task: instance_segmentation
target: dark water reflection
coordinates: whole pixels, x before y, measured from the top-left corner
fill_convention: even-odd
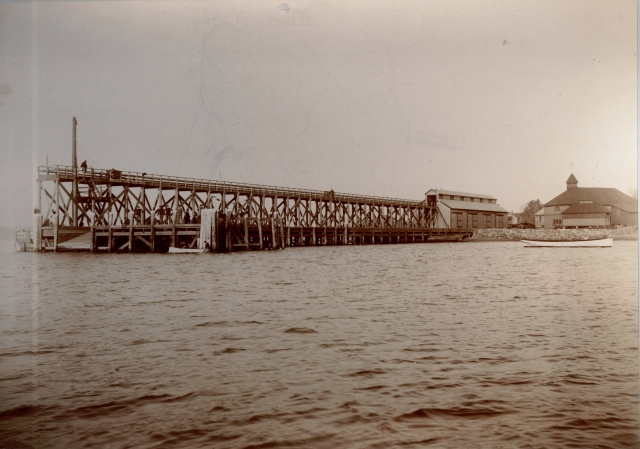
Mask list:
[[[428,244],[296,249],[223,255],[117,255],[4,253],[1,261],[0,340],[0,443],[37,447],[118,447],[312,448],[437,447],[638,447],[638,341],[637,242],[615,241],[613,249],[526,249],[515,243]]]

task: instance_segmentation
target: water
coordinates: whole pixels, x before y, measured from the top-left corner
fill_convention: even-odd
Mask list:
[[[106,255],[3,253],[1,258],[0,341],[0,447],[99,448],[205,447],[210,448],[290,448],[485,447],[490,448],[639,447],[637,241],[616,241],[613,248],[523,248],[520,243],[504,242],[305,248],[223,255]]]

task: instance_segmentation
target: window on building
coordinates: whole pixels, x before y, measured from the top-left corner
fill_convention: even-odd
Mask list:
[[[462,217],[463,219],[463,214],[461,213],[457,213],[457,226],[458,228],[462,228],[463,226],[463,222]]]
[[[553,227],[562,227],[562,220],[560,219],[554,219],[553,222]]]
[[[502,228],[504,227],[504,217],[505,216],[501,215],[499,217],[499,227]]]
[[[479,227],[478,226],[478,214],[472,214],[472,226],[475,228]]]
[[[560,211],[560,207],[559,206],[555,206],[554,209],[554,211]]]

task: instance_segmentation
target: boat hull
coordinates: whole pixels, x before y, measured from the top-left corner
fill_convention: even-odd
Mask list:
[[[611,238],[604,238],[602,239],[562,241],[534,240],[521,240],[524,244],[525,247],[612,247],[613,239]]]
[[[187,248],[183,248],[169,247],[168,253],[204,253],[206,249],[201,249],[195,248],[191,249]]]
[[[34,243],[32,233],[29,231],[23,231],[17,231],[15,240],[19,247],[21,251],[34,251]]]

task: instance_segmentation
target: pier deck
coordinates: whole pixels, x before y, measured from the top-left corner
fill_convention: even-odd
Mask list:
[[[112,170],[82,170],[66,166],[39,166],[38,185],[39,203],[34,222],[36,250],[71,251],[105,251],[166,252],[170,246],[207,248],[220,252],[241,250],[282,248],[296,246],[432,242],[437,241],[457,241],[472,236],[473,230],[434,228],[437,209],[435,205],[420,201],[310,190],[167,176]]]

